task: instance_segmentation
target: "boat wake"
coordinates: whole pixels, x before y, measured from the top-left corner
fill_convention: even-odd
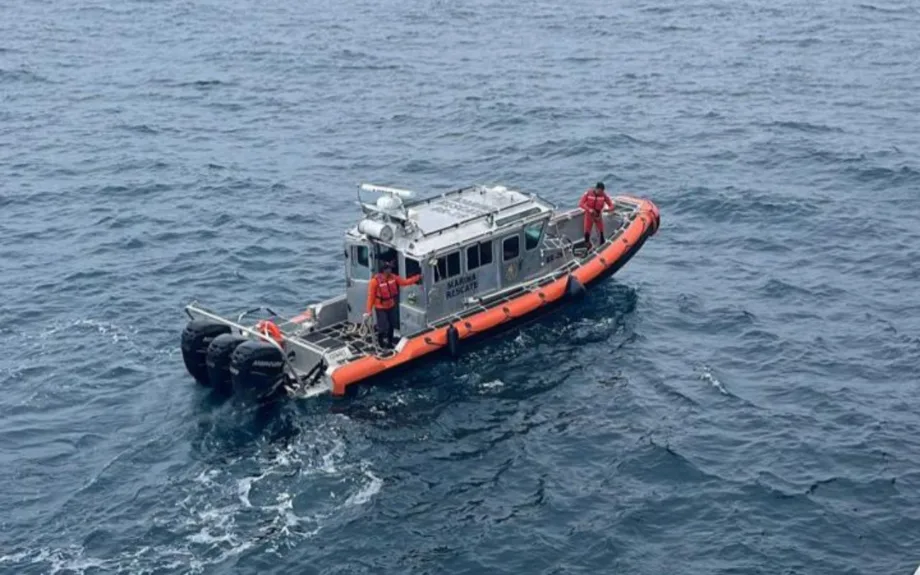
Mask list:
[[[353,454],[335,423],[304,431],[282,446],[261,439],[250,452],[227,459],[216,453],[202,453],[205,460],[188,474],[150,492],[149,487],[137,490],[137,497],[149,498],[149,512],[134,522],[129,516],[138,507],[125,505],[110,524],[102,524],[103,516],[88,519],[101,522],[90,532],[107,533],[112,537],[89,536],[80,541],[61,541],[59,545],[44,545],[17,549],[0,557],[0,572],[38,571],[51,574],[142,573],[162,572],[176,569],[188,573],[203,573],[213,565],[238,562],[251,554],[279,553],[312,538],[326,528],[350,519],[379,494],[384,484],[369,461]],[[230,447],[220,437],[210,437],[203,441],[226,454]],[[106,530],[119,523],[130,526],[124,533],[110,533]],[[159,543],[137,548],[130,542],[140,539]],[[111,467],[120,475],[124,465],[117,462]],[[173,505],[161,505],[164,500],[176,501]],[[212,429],[207,434],[221,433]]]

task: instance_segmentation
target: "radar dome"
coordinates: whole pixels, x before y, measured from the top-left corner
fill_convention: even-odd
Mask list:
[[[387,211],[397,210],[402,207],[402,200],[396,195],[385,194],[379,197],[376,202],[377,208]]]

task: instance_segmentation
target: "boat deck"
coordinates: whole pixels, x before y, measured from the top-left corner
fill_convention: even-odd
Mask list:
[[[371,330],[363,330],[358,326],[349,322],[340,322],[298,337],[326,351],[332,351],[340,349],[346,346],[350,347],[353,353],[364,355],[376,353],[375,333]]]

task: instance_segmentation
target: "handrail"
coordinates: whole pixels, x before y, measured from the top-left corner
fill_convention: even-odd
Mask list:
[[[194,303],[186,306],[186,312],[191,316],[190,310],[207,318],[224,324],[243,333],[246,333],[271,344],[279,351],[286,366],[289,369],[292,376],[297,377],[297,372],[291,364],[283,347],[273,339],[253,329],[244,326],[240,324],[217,315],[201,308]],[[316,348],[305,341],[291,339],[282,333],[282,341],[289,341],[293,344],[305,347],[322,355],[322,350]]]
[[[518,228],[522,229],[530,224],[544,219],[549,220],[547,214],[552,212],[542,212],[530,217],[520,220],[513,225],[506,226],[497,228],[484,233],[473,236],[469,236],[462,240],[459,240],[441,247],[425,255],[432,257],[438,257],[438,254],[443,254],[451,251],[459,246],[472,245],[476,243],[480,243],[485,239],[492,239],[504,230],[505,232],[509,228]]]
[[[488,218],[496,215],[504,211],[524,205],[528,203],[532,203],[532,199],[529,198],[522,201],[506,206],[499,207],[458,221],[444,228],[428,233],[422,232],[422,237],[425,238],[436,235],[442,235],[444,232],[459,228],[459,227],[483,218]],[[546,214],[541,210],[541,215]]]

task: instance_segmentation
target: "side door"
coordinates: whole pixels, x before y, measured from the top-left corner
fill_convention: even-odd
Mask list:
[[[549,218],[533,222],[524,227],[523,232],[523,247],[522,251],[519,278],[521,282],[535,277],[539,275],[543,272],[543,261],[542,248],[544,233]]]
[[[348,260],[346,268],[346,290],[348,306],[348,321],[358,323],[362,321],[366,306],[369,280],[372,276],[373,262],[371,258],[371,247],[365,243],[346,244],[346,256]]]
[[[497,263],[494,257],[494,241],[490,239],[465,247],[465,256],[466,273],[474,275],[475,284],[464,286],[464,289],[471,291],[470,296],[484,295],[497,290],[499,286],[499,281],[497,269]]]
[[[420,281],[413,285],[401,287],[399,301],[399,334],[404,335],[410,335],[418,332],[427,327],[427,295],[425,286],[430,285],[431,279],[424,276],[420,260],[407,256],[402,256],[400,264],[399,275],[406,279],[415,275],[422,275]]]
[[[498,249],[501,260],[498,269],[500,286],[504,288],[519,282],[521,278],[521,270],[522,256],[524,251],[521,236],[521,230],[519,229],[500,236]]]
[[[463,308],[463,298],[459,297],[461,293],[456,288],[457,278],[462,274],[461,263],[461,252],[458,248],[430,260],[435,264],[430,268],[433,279],[430,286],[426,286],[426,292],[428,319],[429,323],[434,323],[447,316]]]

